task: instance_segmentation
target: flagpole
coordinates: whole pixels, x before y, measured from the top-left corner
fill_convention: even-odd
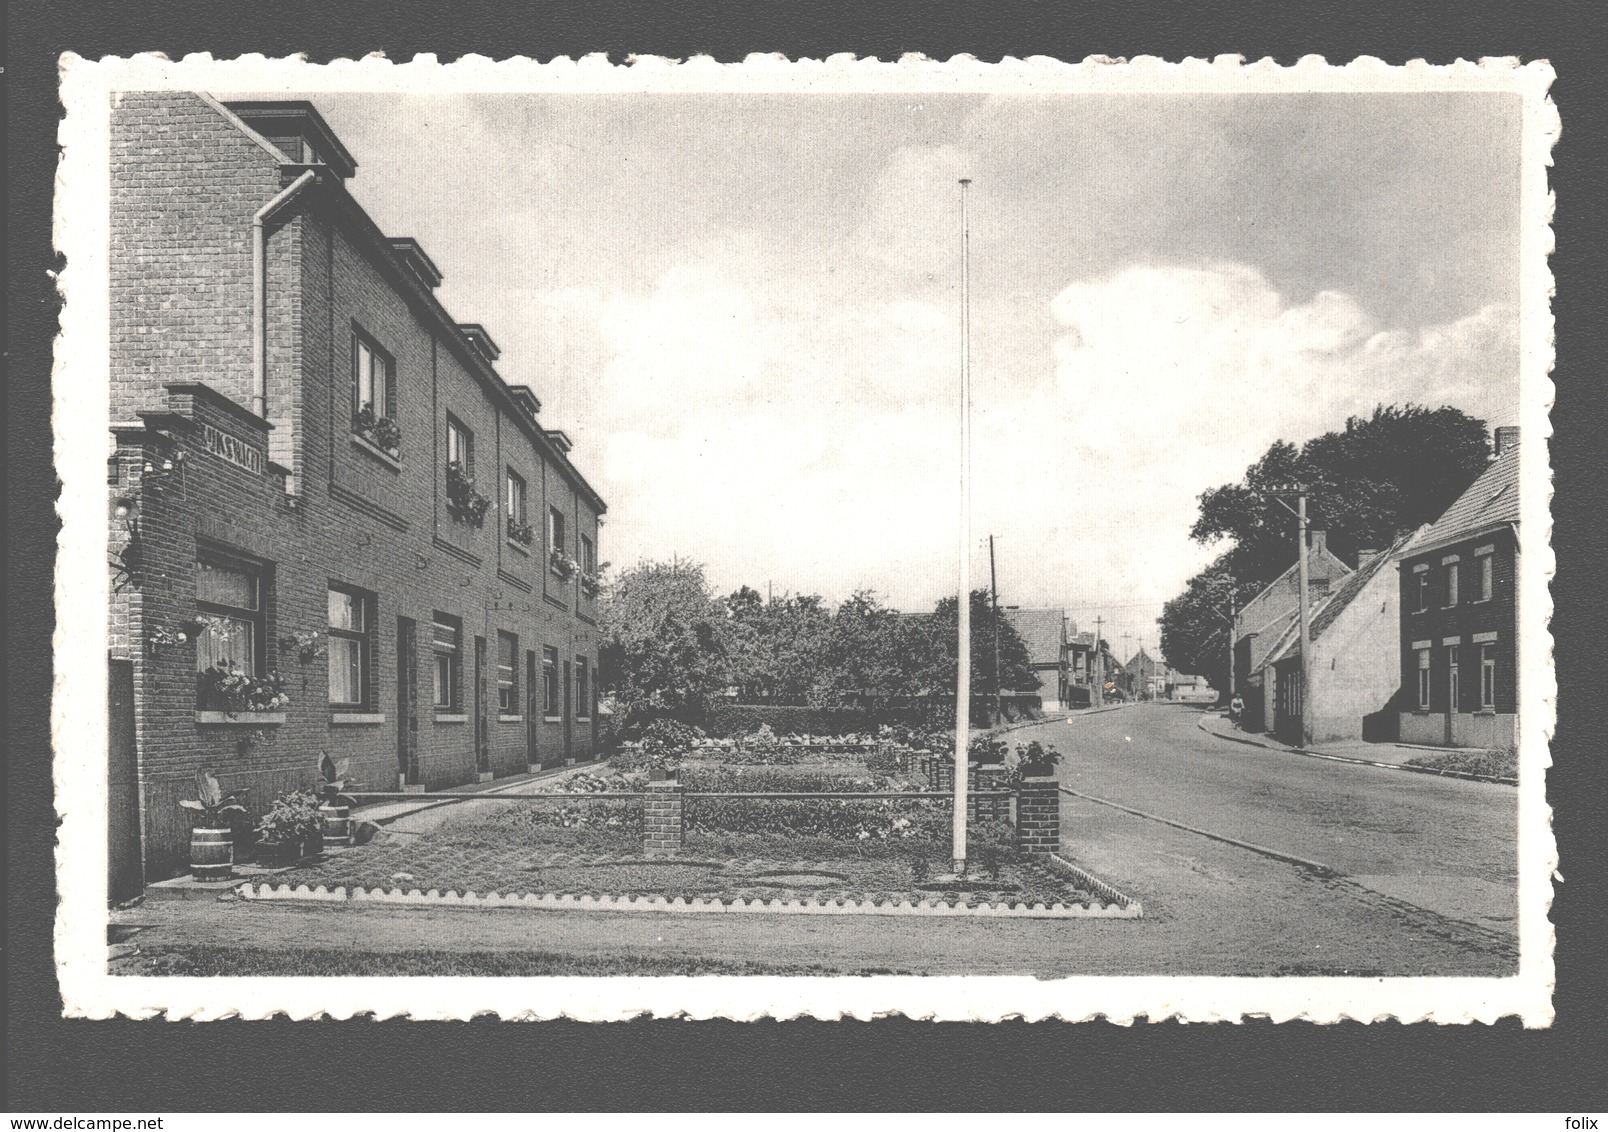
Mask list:
[[[961,449],[960,472],[959,591],[957,606],[958,634],[954,778],[952,867],[957,877],[966,874],[967,841],[969,716],[971,672],[970,576],[970,495],[971,401],[969,298],[969,234],[967,200],[970,178],[959,180],[961,190],[962,284],[961,307]]]

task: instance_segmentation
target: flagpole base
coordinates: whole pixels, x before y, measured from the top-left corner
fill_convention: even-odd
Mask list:
[[[952,874],[955,879],[964,879],[967,875],[966,858],[958,858],[952,860],[952,866],[951,870]]]

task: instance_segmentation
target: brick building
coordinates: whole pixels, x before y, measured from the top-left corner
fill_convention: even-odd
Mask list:
[[[1399,716],[1403,742],[1496,748],[1516,745],[1518,683],[1516,647],[1519,492],[1518,428],[1496,429],[1496,458],[1400,561],[1400,665],[1402,701],[1407,705]]]
[[[1044,707],[1054,709],[1066,706],[1068,691],[1066,664],[1066,615],[1061,609],[1028,609],[1007,606],[1002,612],[1009,623],[1017,632],[1026,647],[1029,664],[1038,682],[1037,688],[1018,689],[1023,693],[1040,695]]]
[[[456,322],[434,294],[442,275],[416,241],[384,236],[345,188],[357,164],[308,102],[220,102],[192,93],[124,93],[112,109],[111,382],[111,823],[113,891],[182,869],[190,827],[179,807],[198,768],[214,767],[226,788],[249,788],[253,813],[284,791],[313,783],[321,751],[352,760],[352,777],[371,788],[444,788],[589,756],[596,744],[596,572],[603,501],[569,460],[566,435],[544,425],[535,393],[498,376],[498,347],[483,326]],[[276,676],[289,703],[274,702]]]

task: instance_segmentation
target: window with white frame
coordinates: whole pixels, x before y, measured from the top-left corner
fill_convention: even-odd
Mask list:
[[[456,464],[465,476],[473,476],[474,468],[473,433],[460,422],[449,416],[447,423],[447,459],[449,466]]]
[[[433,619],[432,633],[433,667],[433,704],[438,711],[451,712],[457,709],[461,702],[462,625],[460,619],[437,611]]]
[[[1417,612],[1427,612],[1430,607],[1430,583],[1429,572],[1425,570],[1416,574],[1417,592]]]
[[[391,358],[360,330],[353,327],[352,344],[354,415],[361,414],[366,408],[375,419],[395,417],[395,391],[394,364]]]
[[[1485,643],[1480,646],[1480,695],[1481,709],[1494,710],[1495,704],[1495,679],[1496,661],[1494,644]]]
[[[1459,602],[1459,563],[1455,561],[1447,565],[1446,586],[1446,607],[1455,607]]]
[[[1446,646],[1448,669],[1448,711],[1454,713],[1458,711],[1460,703],[1460,684],[1459,645],[1450,645]]]
[[[589,536],[583,535],[579,538],[581,570],[589,574],[595,574],[597,567],[595,547],[592,540]]]
[[[332,583],[328,591],[329,646],[328,651],[328,688],[330,705],[337,708],[358,709],[367,706],[371,653],[372,597],[362,590]]]
[[[1494,576],[1493,559],[1492,555],[1485,555],[1478,558],[1479,568],[1479,601],[1490,601],[1493,594],[1493,580]]]
[[[556,551],[563,551],[567,550],[566,535],[566,517],[563,512],[556,507],[549,507],[548,538],[548,548],[550,553]]]
[[[561,710],[561,702],[558,649],[551,647],[543,647],[543,706],[544,716],[550,719],[559,718]]]
[[[1418,706],[1420,710],[1429,710],[1431,701],[1430,649],[1419,649],[1417,653],[1417,692]]]
[[[196,568],[196,605],[200,627],[196,642],[196,667],[198,673],[213,668],[236,671],[247,676],[256,676],[264,660],[264,621],[261,572],[245,563],[200,556]]]
[[[501,715],[520,715],[517,684],[518,640],[517,635],[498,630],[497,664],[498,710]]]

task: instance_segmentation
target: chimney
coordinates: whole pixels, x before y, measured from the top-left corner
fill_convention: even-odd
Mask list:
[[[1322,553],[1326,550],[1326,530],[1320,529],[1315,529],[1310,531],[1310,541],[1311,553],[1315,556]]]
[[[1494,456],[1501,456],[1510,450],[1517,447],[1519,443],[1519,426],[1500,426],[1494,430]]]
[[[1371,562],[1380,556],[1383,552],[1377,549],[1358,549],[1357,554],[1357,568],[1359,571],[1363,569]]]

